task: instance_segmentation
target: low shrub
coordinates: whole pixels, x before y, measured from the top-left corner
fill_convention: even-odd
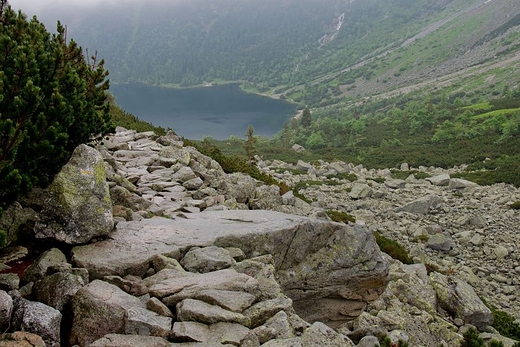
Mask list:
[[[500,334],[507,337],[515,340],[520,341],[520,324],[516,321],[514,317],[505,312],[492,307],[489,307],[493,314],[494,321],[493,326]]]
[[[463,334],[463,338],[464,338],[461,344],[461,347],[483,347],[484,345],[484,341],[479,335],[478,331],[474,328],[470,328]]]
[[[227,156],[222,153],[219,148],[204,141],[200,144],[196,142],[185,139],[183,143],[187,146],[193,146],[201,153],[208,156],[219,163],[224,171],[224,172],[228,173],[241,172],[249,175],[254,178],[263,182],[268,185],[277,185],[280,189],[281,196],[292,189],[284,182],[280,182],[270,175],[260,171],[256,166],[251,164],[246,158],[237,156]]]
[[[404,247],[395,241],[388,238],[382,235],[377,232],[373,232],[375,237],[378,245],[381,250],[389,255],[393,258],[398,260],[405,264],[413,264],[413,261]]]
[[[519,210],[520,208],[520,201],[517,201],[509,206],[511,207],[509,208]]]

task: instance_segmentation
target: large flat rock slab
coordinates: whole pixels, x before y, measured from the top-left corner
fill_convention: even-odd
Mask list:
[[[358,224],[353,226],[270,211],[259,210],[255,211],[224,211],[187,214],[182,218],[168,219],[156,217],[140,221],[119,223],[109,239],[89,245],[74,247],[72,251],[75,266],[88,268],[92,280],[108,275],[129,275],[144,276],[153,256],[160,254],[169,256],[180,260],[189,249],[196,246],[236,247],[242,249],[249,258],[266,254],[273,255],[278,280],[287,295],[293,299],[298,313],[312,321],[319,320],[325,322],[331,320],[339,324],[346,319],[350,319],[369,302],[375,300],[383,291],[387,284],[388,266],[379,249],[372,234]],[[318,312],[317,300],[323,301],[323,305]]]

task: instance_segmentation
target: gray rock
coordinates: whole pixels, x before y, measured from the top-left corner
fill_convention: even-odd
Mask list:
[[[198,177],[191,179],[183,183],[183,186],[188,190],[192,190],[190,191],[197,190],[202,187],[204,183],[202,179]]]
[[[259,288],[261,293],[258,300],[265,300],[278,298],[283,296],[283,290],[275,277],[276,272],[274,259],[271,255],[267,255],[244,260],[232,267],[239,272],[249,275],[257,280]]]
[[[397,210],[411,213],[416,214],[422,214],[424,215],[429,213],[431,208],[438,208],[443,202],[442,198],[436,195],[429,195],[415,200]]]
[[[49,267],[53,266],[67,263],[67,260],[65,256],[58,248],[53,248],[47,251],[46,251],[39,256],[26,270],[22,278],[22,282],[26,283],[29,282],[35,282],[43,278],[46,274]]]
[[[13,333],[5,334],[0,335],[0,347],[45,347],[46,345],[42,338],[35,334],[28,332],[22,331],[18,331]]]
[[[68,273],[63,273],[59,272],[45,277],[41,280],[35,283],[33,287],[33,294],[35,299],[60,311],[64,309],[76,292],[85,285],[81,277]]]
[[[296,144],[294,144],[291,149],[296,152],[300,153],[305,151],[305,148],[303,146]]]
[[[70,345],[77,344],[81,347],[90,345],[94,341],[108,334],[134,334],[164,337],[168,336],[172,323],[172,318],[161,316],[156,313],[146,309],[146,304],[137,298],[126,293],[117,287],[102,281],[96,280],[80,289],[72,299],[73,322],[69,340]]]
[[[274,185],[269,186],[265,185],[256,188],[254,197],[249,204],[251,209],[258,210],[274,210],[278,206],[283,204],[283,199],[280,195],[280,190],[278,186]]]
[[[162,158],[171,158],[176,160],[176,161],[184,166],[188,166],[190,162],[191,158],[191,152],[186,148],[179,148],[178,146],[175,146],[171,147],[167,147],[160,150],[159,156]]]
[[[135,222],[120,222],[110,238],[92,245],[74,247],[72,251],[74,265],[88,269],[92,279],[110,275],[120,275],[130,274],[142,277],[148,269],[150,261],[156,254],[180,254],[186,249],[197,246],[239,247],[249,258],[260,254],[272,254],[281,285],[287,295],[295,299],[296,310],[304,319],[312,321],[335,320],[339,323],[346,318],[346,312],[358,314],[360,307],[377,298],[386,286],[388,266],[379,249],[372,234],[360,225],[348,225],[268,211],[221,211],[192,214],[176,219],[153,218]],[[177,291],[154,289],[164,297]],[[334,291],[342,294],[332,302],[328,299]],[[207,225],[211,225],[211,232],[207,231]],[[336,252],[330,253],[332,247]]]
[[[277,339],[271,340],[263,344],[262,343],[262,347],[303,347],[302,340],[298,337],[294,337],[296,338],[282,339]]]
[[[140,278],[133,276],[125,276],[125,279],[118,276],[105,276],[104,281],[118,287],[127,293],[136,296],[140,296],[144,295],[148,293],[148,288],[142,284],[142,282]]]
[[[19,289],[20,279],[17,274],[13,273],[3,273],[5,274],[0,274],[0,290],[3,290],[8,292],[12,290],[16,290]]]
[[[456,318],[462,319],[465,323],[474,325],[480,330],[493,323],[493,316],[490,310],[486,307],[470,285],[463,281],[455,277],[447,276],[434,272],[430,274],[430,283],[436,291],[439,305]]]
[[[312,165],[312,164],[305,162],[299,159],[295,167],[295,170],[299,171],[306,172],[314,168]]]
[[[186,269],[191,272],[195,272],[204,273],[228,268],[235,264],[235,260],[231,256],[228,250],[220,247],[212,246],[207,247],[190,249],[179,263]]]
[[[257,328],[268,328],[263,330],[270,332],[269,340],[274,338],[279,339],[285,339],[289,338],[296,337],[292,329],[287,313],[283,311],[280,311],[266,321],[265,325],[260,326]]]
[[[346,336],[339,334],[331,328],[320,322],[316,322],[312,325],[302,334],[301,339],[303,347],[312,347],[316,346],[325,347],[351,347],[355,345]]]
[[[190,180],[198,178],[191,168],[187,166],[183,166],[176,172],[175,173],[172,178],[173,181],[177,181],[181,183],[184,183],[190,181]]]
[[[468,219],[467,223],[471,226],[475,227],[476,228],[483,228],[487,226],[487,221],[483,216],[479,215],[473,215]]]
[[[4,265],[11,262],[19,260],[27,256],[28,254],[28,250],[26,247],[20,246],[13,246],[11,247],[7,247],[2,249],[0,253],[0,265]],[[2,270],[4,270],[3,267]]]
[[[243,314],[250,319],[252,329],[253,328],[258,327],[266,322],[270,318],[280,311],[293,312],[292,304],[292,300],[288,298],[278,298],[259,302],[244,311],[243,310]]]
[[[209,304],[199,300],[190,299],[186,299],[176,305],[177,319],[180,321],[194,321],[207,324],[212,324],[220,322],[237,323],[246,326],[250,326],[251,322],[249,318],[239,313],[226,310],[218,306]]]
[[[178,321],[173,324],[172,333],[172,340],[176,342],[205,342],[209,340],[210,330],[209,326],[205,324],[191,321],[183,322]]]
[[[15,202],[10,205],[8,209],[4,211],[0,218],[0,229],[6,233],[6,238],[4,247],[8,246],[13,243],[19,239],[19,234],[21,226],[25,225],[29,221],[35,221],[37,218],[37,213],[30,208],[23,208],[19,202]]]
[[[0,289],[0,330],[5,332],[4,327],[10,322],[13,309],[13,301],[11,297],[4,291]]]
[[[210,326],[210,343],[220,343],[225,345],[236,346],[242,346],[243,342],[248,336],[250,332],[248,328],[240,324],[220,322]]]
[[[132,193],[124,187],[118,186],[114,187],[110,188],[110,195],[114,205],[120,205],[127,208],[131,209],[133,211],[138,211],[145,210],[153,204],[151,202],[136,194]]]
[[[146,308],[151,311],[152,311],[162,316],[174,318],[174,316],[171,310],[164,304],[158,299],[154,297],[151,297],[146,303]]]
[[[503,245],[497,245],[493,250],[497,260],[502,260],[506,258],[509,254],[509,252],[508,248]]]
[[[479,185],[475,183],[467,180],[456,178],[454,178],[449,180],[448,188],[452,190],[461,190],[470,187],[475,187]]]
[[[152,263],[153,267],[156,272],[158,272],[164,269],[176,269],[180,271],[184,271],[184,270],[180,264],[176,259],[167,257],[162,255],[157,255],[153,258]]]
[[[433,185],[438,186],[447,186],[449,183],[450,179],[450,175],[448,174],[440,174],[442,175],[438,175],[431,177],[425,179],[433,184]]]
[[[366,336],[362,338],[356,346],[359,347],[379,347],[380,345],[378,338],[374,336]]]
[[[282,195],[282,204],[287,205],[294,206],[295,202],[295,198],[294,194],[292,190],[291,190],[286,193]]]
[[[154,275],[144,280],[144,282],[149,288],[150,294],[157,297],[162,298],[165,304],[172,306],[185,299],[196,297],[203,294],[205,290],[214,290],[235,291],[249,293],[254,295],[259,293],[258,282],[251,277],[237,272],[231,269],[221,270],[203,274],[191,273],[184,273],[174,270],[169,270],[165,269]]]
[[[171,347],[171,343],[167,340],[163,338],[150,336],[128,335],[109,334],[95,341],[88,346],[93,347]]]
[[[217,305],[227,310],[235,312],[241,312],[251,306],[256,299],[256,296],[245,292],[235,291],[231,291],[211,289],[206,289],[199,292],[193,297],[196,299],[201,300],[210,304]]]
[[[57,347],[61,346],[60,335],[60,327],[62,315],[58,310],[39,302],[30,301],[20,297],[15,297],[13,301],[14,303],[12,322],[12,329],[15,331],[26,331],[40,336],[44,341],[46,346],[53,347]]]
[[[220,188],[225,192],[226,198],[236,199],[237,203],[245,203],[251,199],[254,198],[257,185],[257,182],[251,177],[247,175],[240,173],[234,173],[221,178],[222,181],[216,186]]]
[[[369,197],[373,194],[373,191],[371,187],[366,184],[360,183],[355,183],[352,187],[351,191],[348,195],[353,199],[363,199]]]
[[[399,179],[389,179],[384,182],[385,186],[392,189],[401,189],[406,187],[406,181]]]
[[[435,234],[431,236],[430,236],[426,244],[429,248],[440,251],[444,252],[448,252],[454,248],[455,244],[453,240],[450,236],[443,234]]]
[[[52,238],[70,244],[80,244],[88,242],[94,238],[107,236],[113,227],[112,205],[102,156],[98,151],[85,145],[79,145],[74,151],[70,160],[55,177],[49,188],[40,215],[40,219],[34,226],[36,238]]]

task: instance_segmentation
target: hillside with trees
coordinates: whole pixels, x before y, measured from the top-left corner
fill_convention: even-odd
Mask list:
[[[260,155],[273,158],[280,156],[292,161],[302,158],[341,159],[374,167],[395,166],[404,161],[416,166],[425,165],[447,166],[465,164],[498,172],[491,181],[520,182],[513,173],[518,161],[518,83],[520,76],[520,3],[514,0],[492,1],[475,0],[429,1],[393,0],[253,1],[216,0],[209,3],[201,0],[181,1],[170,3],[152,2],[107,3],[101,7],[89,6],[80,13],[71,6],[45,7],[37,14],[45,23],[53,23],[54,18],[62,18],[70,31],[84,47],[95,48],[107,61],[112,83],[140,83],[178,87],[215,83],[240,82],[245,90],[288,99],[313,113],[287,124],[274,139],[260,139],[256,143]],[[235,144],[233,140],[217,143],[226,154],[243,153],[243,144]],[[301,155],[288,150],[295,143],[305,146],[307,151]]]

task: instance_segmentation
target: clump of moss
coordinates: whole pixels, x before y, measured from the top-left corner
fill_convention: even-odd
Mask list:
[[[333,221],[348,224],[349,222],[351,223],[355,223],[357,219],[353,216],[345,212],[341,211],[331,210],[327,210],[326,212],[327,214]]]
[[[389,255],[393,258],[398,260],[405,264],[413,264],[413,261],[404,247],[395,241],[388,238],[382,235],[377,232],[373,232],[375,237],[378,245],[381,250]]]
[[[509,208],[519,210],[520,208],[520,201],[517,201],[509,206],[511,207]]]

